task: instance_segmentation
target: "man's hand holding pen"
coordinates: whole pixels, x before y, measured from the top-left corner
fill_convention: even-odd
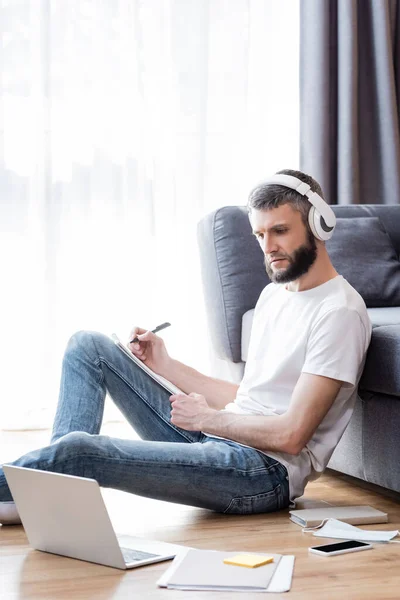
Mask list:
[[[166,322],[159,325],[154,329],[152,331],[154,334],[172,325],[168,322]],[[137,343],[139,342],[139,338],[133,332],[139,328],[134,328],[134,329],[131,333],[132,336],[133,334],[133,338],[129,341],[129,344],[133,343]]]
[[[170,325],[166,323],[151,331],[138,327],[134,327],[129,335],[128,347],[133,354],[142,361],[155,372],[163,377],[168,378],[168,373],[170,370],[172,360],[167,351],[163,339],[155,334],[155,331],[158,331]]]

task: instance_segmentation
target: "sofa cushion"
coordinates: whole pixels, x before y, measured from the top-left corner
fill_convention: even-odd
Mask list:
[[[400,397],[400,364],[399,360],[400,352],[400,325],[376,326],[373,331],[364,369],[360,382],[360,389],[371,392],[376,393],[396,396]]]
[[[255,309],[251,309],[245,313],[242,318],[241,344],[241,357],[242,361],[246,362],[247,361],[249,345],[252,325],[254,316]]]
[[[400,306],[400,263],[390,238],[379,218],[374,217],[348,218],[338,218],[335,232],[332,238],[326,242],[326,247],[335,268],[360,294],[368,307]]]
[[[400,307],[382,307],[378,308],[369,308],[368,312],[373,328],[378,326],[387,325],[400,325]]]

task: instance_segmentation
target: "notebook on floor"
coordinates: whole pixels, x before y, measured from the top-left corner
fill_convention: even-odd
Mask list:
[[[290,519],[294,522],[304,527],[312,527],[320,525],[325,519],[332,518],[354,525],[363,524],[384,523],[388,522],[388,514],[368,506],[328,506],[323,508],[314,508],[295,510],[290,510]]]
[[[186,548],[178,555],[157,583],[158,586],[170,589],[207,591],[234,591],[251,593],[256,592],[273,592],[282,593],[290,590],[295,557],[291,555],[284,555],[256,552],[257,556],[263,554],[273,557],[273,562],[254,568],[248,568],[224,563],[224,559],[233,557],[238,554],[253,554],[255,553],[227,552]]]
[[[3,465],[5,475],[16,505],[30,545],[35,549],[121,569],[127,569],[172,559],[183,547],[178,545],[127,536],[116,536],[103,499],[99,485],[96,480],[7,465]]]

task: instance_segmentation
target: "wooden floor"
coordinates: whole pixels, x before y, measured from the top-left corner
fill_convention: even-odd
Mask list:
[[[268,598],[343,600],[352,599],[400,599],[400,544],[378,544],[370,551],[328,558],[308,554],[308,546],[326,541],[302,532],[301,528],[289,520],[287,511],[269,515],[241,516],[225,516],[198,509],[145,499],[112,490],[104,490],[104,496],[112,521],[117,532],[173,542],[198,548],[232,551],[260,551],[295,555],[296,559],[292,588],[289,594],[269,594]],[[71,600],[152,598],[169,599],[242,598],[259,600],[259,594],[172,591],[156,588],[156,581],[170,563],[161,563],[127,571],[123,571],[41,552],[30,549],[22,527],[0,527],[0,599]],[[393,530],[400,529],[400,497],[342,475],[329,472],[307,488],[306,501],[325,500],[337,505],[367,504],[389,513],[389,523],[368,528]],[[47,443],[49,432],[0,433],[0,463],[10,460],[30,449]],[[122,425],[109,425],[102,431],[110,435],[131,436],[131,432]]]

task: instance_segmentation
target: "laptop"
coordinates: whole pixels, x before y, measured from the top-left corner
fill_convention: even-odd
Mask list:
[[[116,536],[97,481],[92,479],[8,465],[3,465],[4,472],[28,539],[29,543],[34,549],[122,569],[128,569],[172,559],[183,547],[178,545],[133,537],[125,535]]]

